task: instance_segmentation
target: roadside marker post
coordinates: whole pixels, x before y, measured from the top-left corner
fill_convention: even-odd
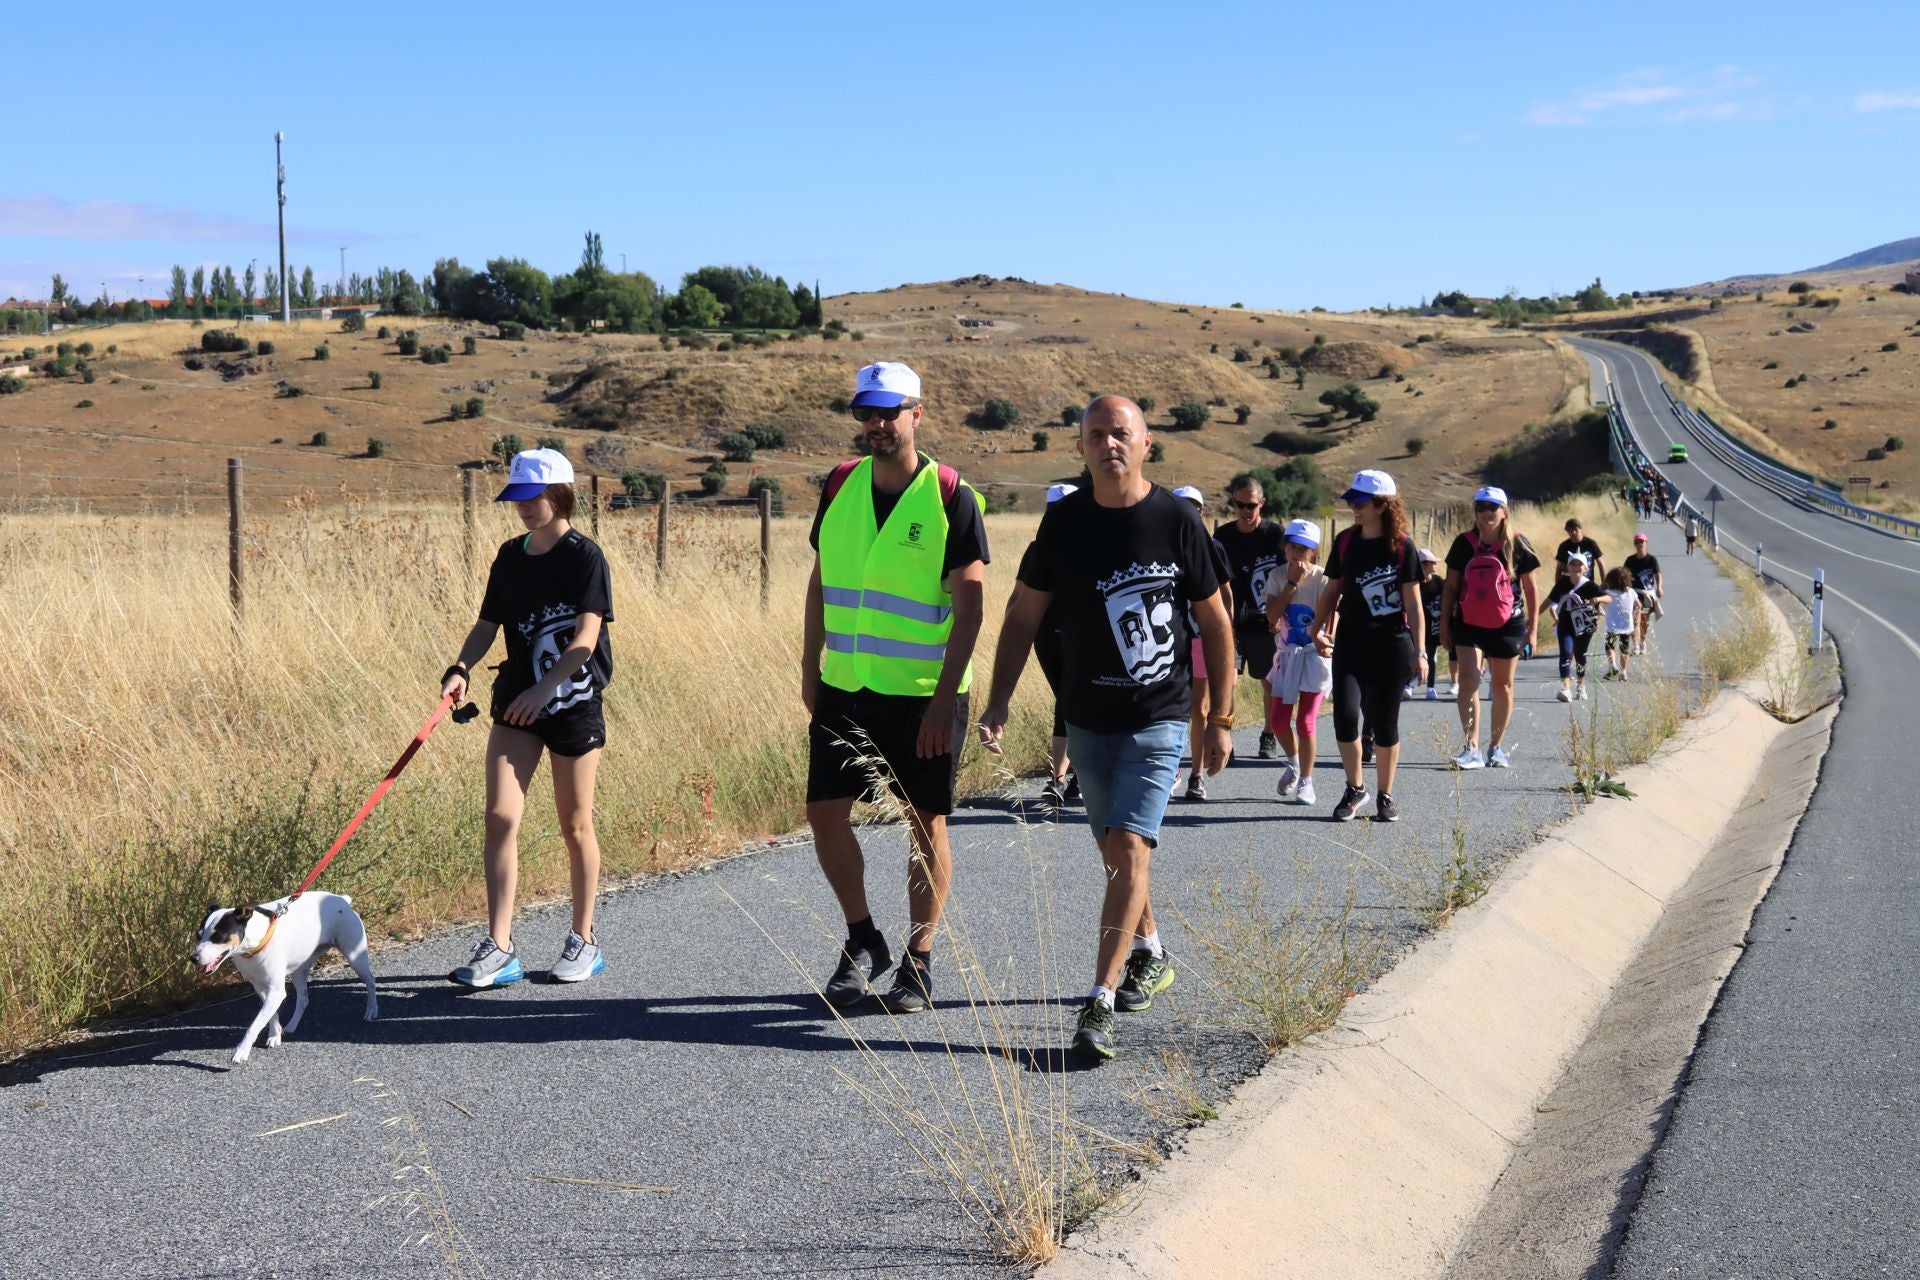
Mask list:
[[[1762,542],[1756,540],[1755,549],[1755,567],[1756,575],[1764,579],[1765,575],[1764,566],[1764,547]]]
[[[1817,655],[1822,651],[1824,630],[1823,622],[1824,604],[1824,570],[1816,567],[1813,574],[1812,589],[1812,627],[1809,653]]]

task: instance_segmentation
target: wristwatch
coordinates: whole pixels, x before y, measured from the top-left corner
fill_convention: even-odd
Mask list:
[[[1208,727],[1226,729],[1231,730],[1234,726],[1234,714],[1230,712],[1223,715],[1210,714],[1207,719]]]

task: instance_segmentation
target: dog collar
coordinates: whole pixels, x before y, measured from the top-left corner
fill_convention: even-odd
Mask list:
[[[268,928],[260,943],[251,950],[241,954],[240,958],[253,958],[262,952],[270,942],[276,929],[280,915],[271,915]]]

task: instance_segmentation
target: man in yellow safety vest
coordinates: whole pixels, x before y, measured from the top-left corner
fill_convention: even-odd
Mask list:
[[[892,964],[891,952],[867,905],[863,854],[850,822],[852,806],[883,782],[903,803],[911,830],[908,948],[881,1003],[897,1014],[931,1007],[930,953],[953,873],[945,820],[952,810],[958,757],[967,732],[970,661],[981,622],[987,545],[980,499],[954,472],[915,449],[915,432],[924,414],[919,377],[904,363],[880,362],[860,369],[851,408],[868,456],[841,464],[829,477],[810,538],[817,554],[806,597],[801,693],[810,714],[807,814],[820,864],[847,920],[848,936],[822,994],[837,1008],[861,1001]]]

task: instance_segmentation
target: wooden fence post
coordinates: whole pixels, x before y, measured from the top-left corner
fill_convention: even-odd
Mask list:
[[[229,569],[230,597],[236,625],[244,620],[244,553],[243,464],[241,458],[228,458],[227,484],[229,504]]]
[[[599,525],[600,503],[600,476],[596,473],[590,476],[590,534],[597,541],[600,535]]]
[[[761,606],[764,613],[770,608],[771,524],[771,489],[763,487],[757,495],[760,531],[760,570]]]
[[[462,469],[462,480],[463,536],[463,555],[466,571],[469,578],[473,576],[475,569],[476,541],[476,501],[477,475],[472,469]]]
[[[669,510],[671,503],[670,485],[663,486],[658,505],[658,512],[656,558],[656,573],[659,580],[664,581],[668,561],[667,545],[669,526]]]

